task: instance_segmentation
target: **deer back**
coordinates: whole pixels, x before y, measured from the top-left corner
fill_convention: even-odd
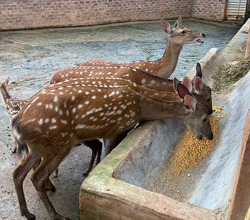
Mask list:
[[[95,77],[101,79],[104,77],[109,77],[118,78],[131,81],[131,82],[141,86],[162,91],[174,92],[173,80],[160,78],[160,77],[152,75],[138,69],[134,68],[121,66],[99,67],[89,66],[90,67],[84,66],[76,66],[74,67],[66,68],[57,72],[51,79],[51,83],[61,82],[69,79],[76,78],[91,78]],[[204,84],[203,88],[206,88],[199,93],[194,89],[192,90],[192,94],[195,95],[196,99],[207,108],[208,113],[211,114],[212,105],[211,102],[211,90],[209,91],[210,88]]]
[[[172,80],[160,78],[161,77],[154,76],[138,69],[124,66],[97,67],[76,66],[74,67],[67,68],[57,71],[59,72],[55,73],[51,80],[51,84],[64,81],[70,79],[77,78],[98,77],[101,79],[104,77],[109,77],[125,79],[137,84],[149,88],[156,89],[162,91],[168,91],[173,92],[173,84]]]

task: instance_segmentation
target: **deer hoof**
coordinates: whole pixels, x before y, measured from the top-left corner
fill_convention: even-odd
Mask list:
[[[53,186],[50,190],[51,192],[55,192],[56,190],[57,189]]]
[[[28,217],[27,216],[25,217],[29,220],[35,220],[36,219],[35,215],[34,215],[30,213]]]
[[[83,176],[88,176],[90,172],[90,170],[86,170],[83,174]]]

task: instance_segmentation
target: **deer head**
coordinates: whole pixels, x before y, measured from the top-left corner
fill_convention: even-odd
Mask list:
[[[201,45],[205,42],[201,41],[202,38],[205,38],[206,35],[203,33],[192,31],[186,28],[182,28],[181,26],[181,22],[182,20],[180,16],[179,18],[171,28],[171,26],[167,21],[163,20],[162,21],[162,26],[164,30],[169,36],[170,41],[176,45],[183,45],[192,44]]]
[[[175,85],[177,88],[178,93],[181,99],[182,97],[183,101],[183,104],[185,107],[189,112],[188,116],[187,118],[187,114],[184,118],[182,118],[191,129],[196,135],[198,139],[202,139],[204,135],[207,139],[211,140],[213,139],[213,135],[210,123],[209,122],[208,114],[206,113],[206,109],[203,105],[196,101],[196,99],[192,96],[190,92],[185,86],[178,82],[177,86]],[[175,84],[177,83],[177,82],[178,81],[174,80]],[[189,80],[190,84],[192,83]],[[187,83],[188,81],[184,82]]]

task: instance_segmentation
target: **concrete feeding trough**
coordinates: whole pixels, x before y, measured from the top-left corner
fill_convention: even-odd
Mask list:
[[[148,190],[148,186],[161,174],[160,170],[169,160],[175,147],[185,128],[184,123],[178,120],[155,121],[145,123],[132,132],[97,166],[83,183],[80,192],[80,203],[81,219],[111,219],[158,220],[162,219],[177,220],[191,219],[214,220],[220,219],[243,220],[250,204],[250,188],[246,186],[249,175],[249,160],[245,155],[249,150],[249,129],[244,127],[250,105],[249,99],[250,89],[250,72],[235,84],[232,92],[214,97],[214,104],[222,106],[227,115],[220,123],[220,135],[215,150],[195,168],[189,171],[191,176],[185,175],[179,182],[169,179],[170,185],[166,185],[166,191],[172,191],[170,196],[165,195]],[[247,35],[240,36],[249,28],[250,20],[239,31],[239,32],[222,54],[218,49],[211,49],[208,53],[200,62],[202,66],[204,77],[204,82],[213,87],[213,75],[219,74],[222,67],[227,65],[227,53],[230,53],[230,61],[232,61],[232,45],[239,47],[246,44]],[[188,75],[192,77],[194,70],[193,68]],[[241,206],[237,205],[238,201],[243,201]],[[244,135],[245,141],[241,142]]]

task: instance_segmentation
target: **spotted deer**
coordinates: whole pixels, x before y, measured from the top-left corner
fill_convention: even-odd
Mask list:
[[[126,63],[122,63],[112,62],[101,60],[93,60],[82,63],[80,66],[128,66],[136,68],[149,73],[153,75],[156,75],[163,78],[169,78],[174,71],[177,65],[180,53],[184,45],[201,45],[204,43],[201,39],[207,37],[204,33],[193,31],[186,28],[182,27],[182,20],[180,16],[179,19],[174,23],[173,28],[167,21],[163,20],[161,21],[163,29],[168,36],[167,42],[164,54],[161,58],[155,61],[141,61]]]
[[[31,180],[47,210],[51,219],[55,220],[67,218],[57,213],[50,201],[46,193],[45,184],[51,174],[69,153],[73,147],[82,142],[104,138],[113,141],[120,139],[121,135],[128,132],[139,122],[146,121],[169,118],[177,118],[186,122],[194,132],[198,138],[205,137],[209,139],[213,139],[213,135],[205,107],[195,99],[185,86],[174,80],[175,89],[178,93],[172,92],[171,97],[175,95],[175,100],[168,101],[164,99],[170,94],[168,94],[162,98],[164,92],[154,89],[145,88],[140,85],[126,81],[122,83],[108,83],[107,79],[103,78],[89,84],[86,80],[78,79],[72,79],[68,81],[57,83],[46,87],[32,97],[29,101],[24,109],[13,119],[12,128],[16,138],[21,147],[28,146],[29,150],[27,155],[16,168],[13,172],[13,179],[19,203],[21,215],[30,220],[35,219],[35,215],[29,212],[26,202],[23,189],[23,182],[27,174],[42,156],[43,159],[41,163],[31,175]],[[148,90],[147,94],[144,90]]]
[[[129,80],[139,85],[144,86],[148,88],[156,88],[159,90],[173,92],[173,80],[160,78],[160,77],[149,74],[143,71],[132,67],[118,66],[103,66],[99,67],[91,66],[75,66],[74,68],[70,67],[71,68],[66,68],[55,73],[51,80],[51,84],[61,82],[69,79],[76,78],[89,78],[89,80],[99,77],[100,79],[104,77],[119,78]],[[210,87],[203,83],[202,78],[202,74],[201,65],[197,62],[196,69],[196,76],[192,80],[193,86],[191,91],[195,98],[206,107],[208,114],[212,114],[213,110],[212,109],[212,104],[211,91]]]
[[[0,83],[0,88],[3,101],[4,104],[6,108],[6,111],[9,117],[11,122],[15,115],[17,115],[24,107],[28,101],[28,100],[19,99],[17,98],[13,98],[8,91],[9,79],[8,77],[3,83]],[[17,144],[15,140],[14,139],[13,144],[12,152],[15,153],[17,149]]]

